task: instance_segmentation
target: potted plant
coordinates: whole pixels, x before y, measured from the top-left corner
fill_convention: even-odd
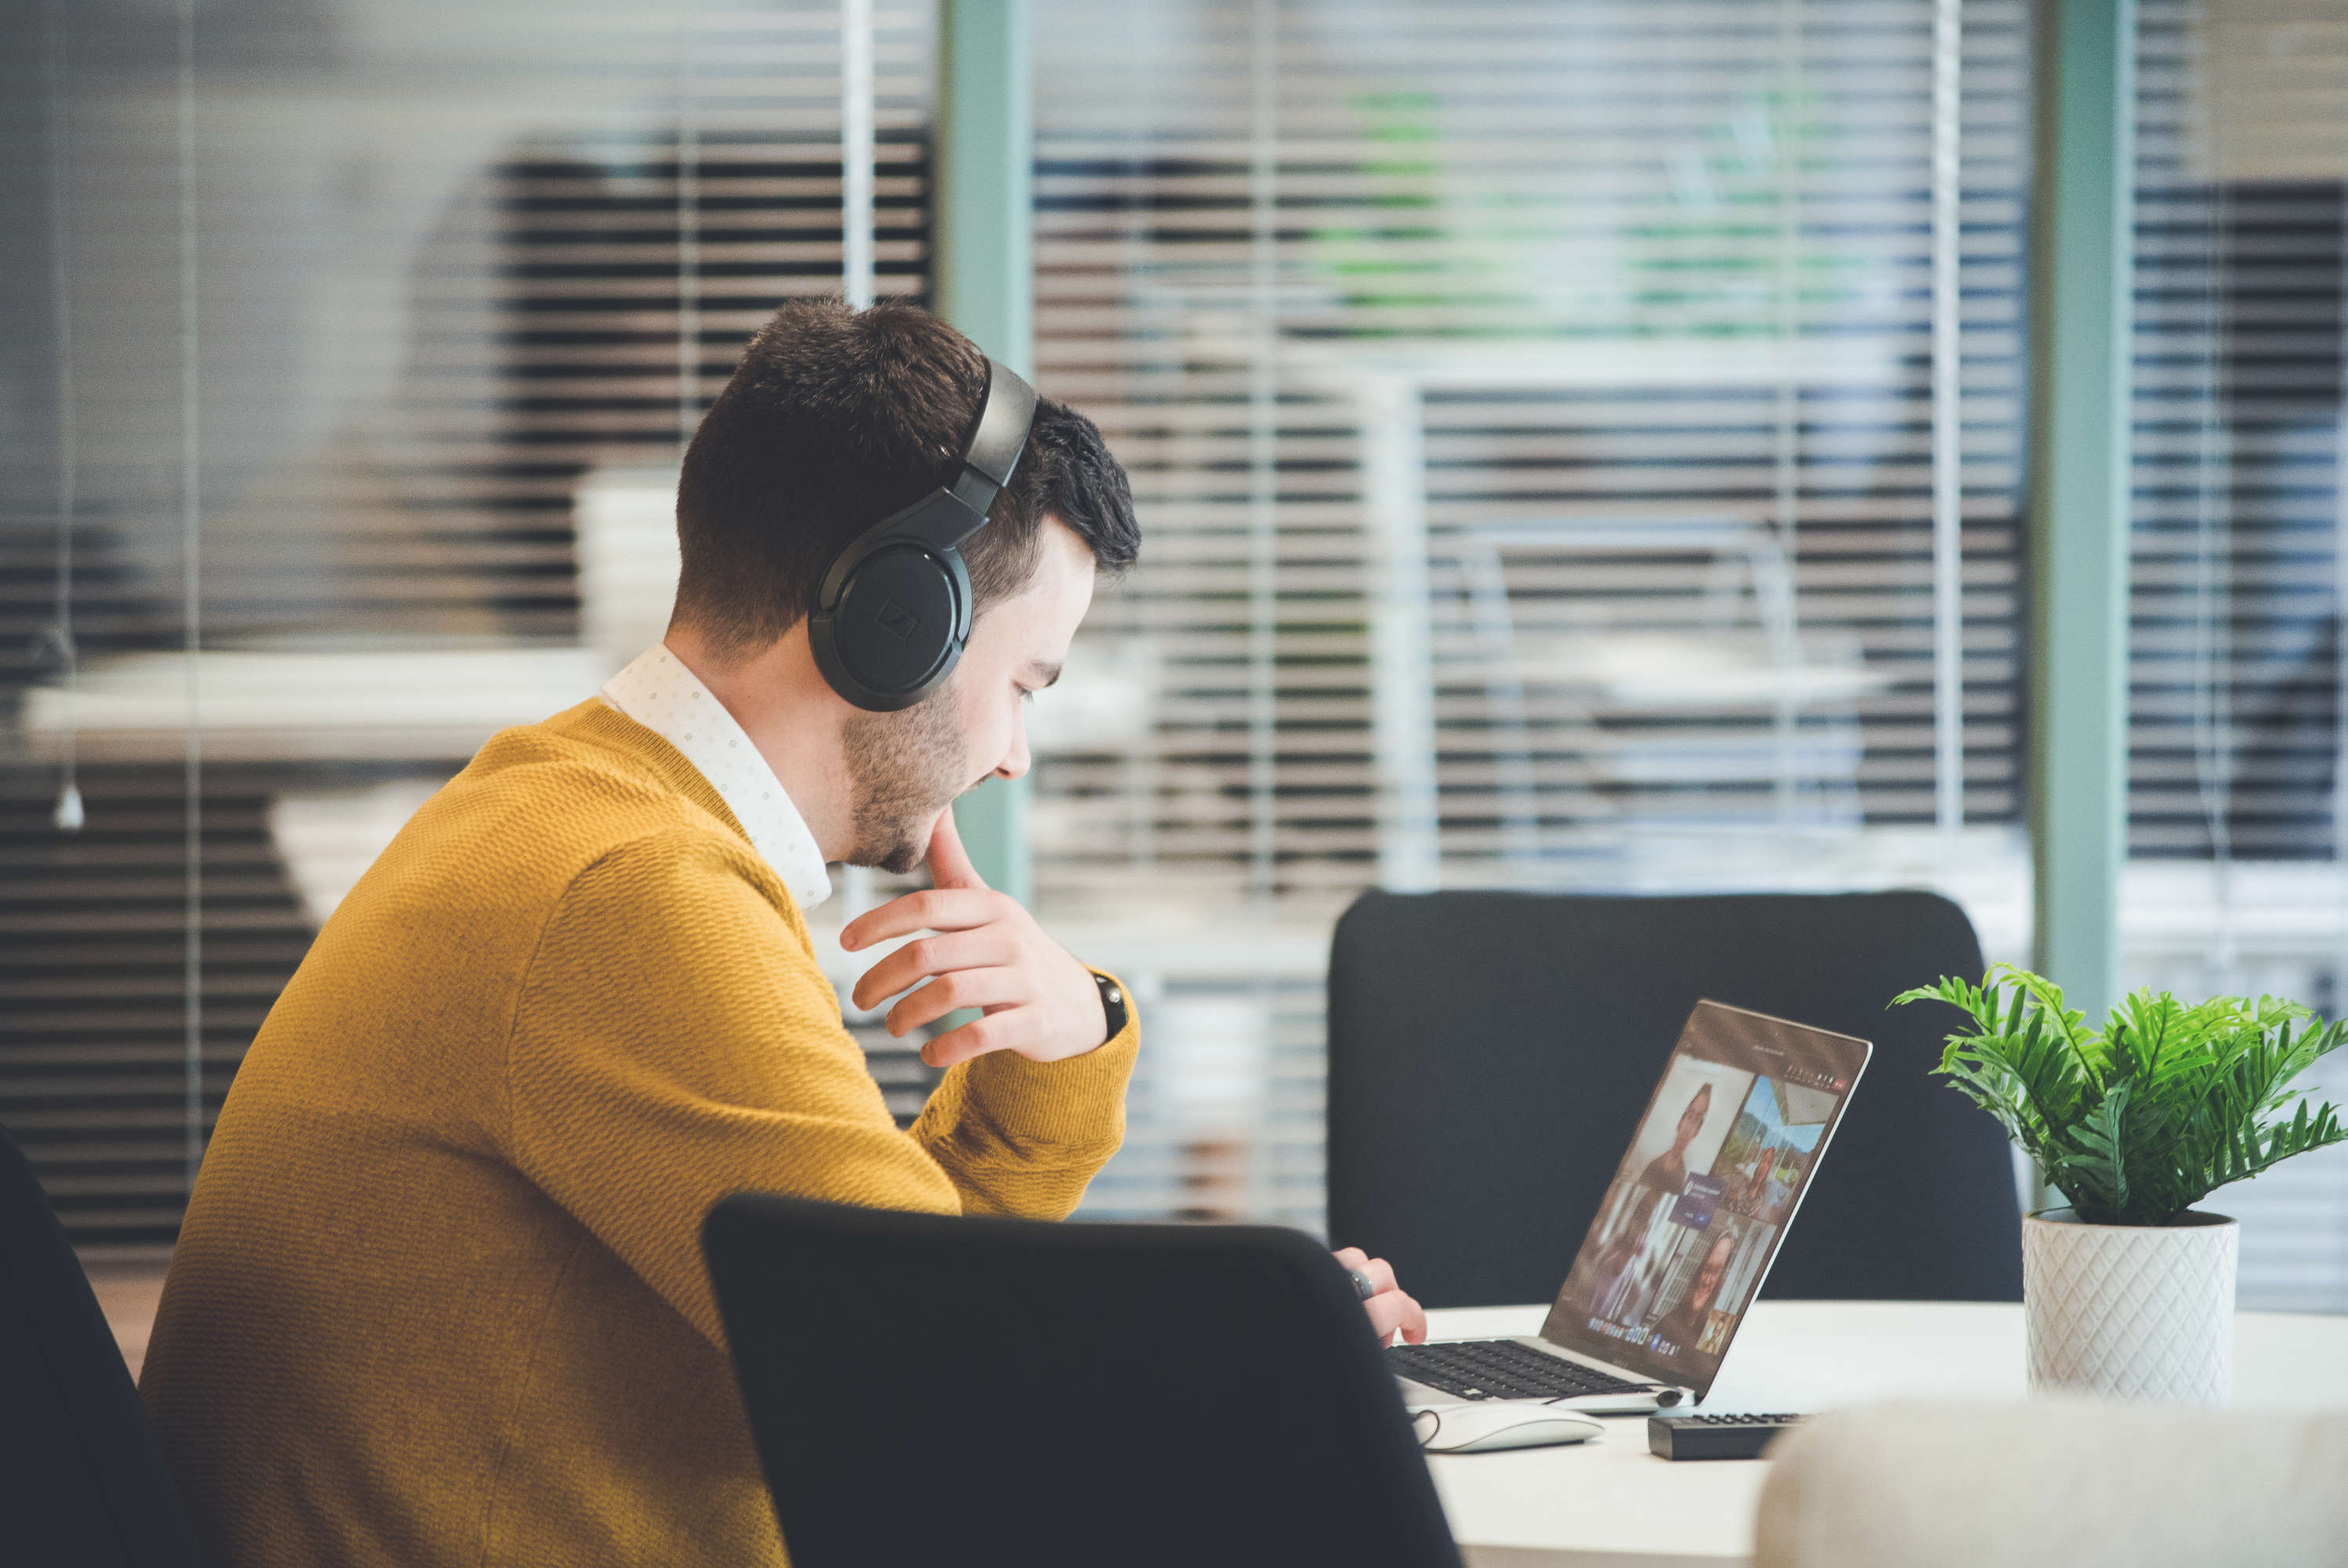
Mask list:
[[[2238,1229],[2234,1220],[2192,1207],[2217,1188],[2253,1176],[2290,1157],[2348,1139],[2334,1106],[2313,1104],[2291,1080],[2348,1037],[2348,1021],[2326,1024],[2300,1005],[2274,998],[2217,997],[2193,1006],[2149,990],[2130,994],[2096,1030],[2045,977],[2000,964],[1977,986],[1957,977],[1903,994],[1892,1005],[1939,999],[1962,1010],[1972,1026],[1950,1037],[1937,1071],[1995,1118],[2067,1203],[2024,1218],[2024,1295],[2032,1386],[2122,1398],[2221,1405],[2230,1394]]]

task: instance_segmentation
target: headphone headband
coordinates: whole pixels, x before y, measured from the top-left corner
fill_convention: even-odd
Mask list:
[[[966,470],[973,470],[998,490],[1008,483],[1025,448],[1032,424],[1037,394],[1021,376],[989,358],[989,382],[979,419],[963,462]]]
[[[1023,377],[990,357],[988,386],[977,422],[953,480],[863,532],[838,554],[825,574],[808,631],[817,663],[834,690],[855,706],[871,711],[897,711],[924,699],[949,676],[968,640],[973,613],[971,584],[958,545],[986,521],[989,507],[1016,469],[1032,426],[1037,394]]]

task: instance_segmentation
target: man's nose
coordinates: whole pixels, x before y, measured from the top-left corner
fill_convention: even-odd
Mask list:
[[[1033,766],[1027,733],[1025,707],[1023,704],[1015,708],[1011,746],[1004,759],[994,770],[994,776],[1008,779],[1016,779],[1027,774]]]

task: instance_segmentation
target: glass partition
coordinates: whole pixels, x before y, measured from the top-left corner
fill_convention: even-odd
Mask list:
[[[5,8],[5,337],[8,411],[0,561],[0,1116],[27,1148],[77,1239],[91,1247],[166,1242],[234,1065],[324,914],[414,808],[495,729],[569,707],[660,632],[675,569],[670,505],[680,448],[752,328],[787,294],[839,290],[856,267],[868,293],[925,288],[930,8],[893,0],[850,9],[792,0],[15,0]],[[902,1052],[875,1064],[914,1109],[926,1079]]]
[[[2146,0],[2140,10],[2128,872],[2123,914],[2125,981],[2198,996],[2220,992],[2289,995],[2333,1015],[2348,1003],[2348,872],[2343,872],[2340,612],[2343,180],[2348,180],[2348,14],[2308,0],[2245,5]],[[2244,1305],[2348,1311],[2348,1149],[2308,1155],[2210,1202],[2242,1221],[2240,1290]],[[2333,1058],[2310,1077],[2335,1099],[2348,1099],[2348,1064]]]
[[[2027,952],[2027,860],[2018,824],[2022,690],[2016,511],[2022,409],[2027,24],[2023,5],[1669,0],[1654,5],[1192,3],[1100,7],[1039,0],[1037,365],[1043,386],[1099,417],[1133,470],[1148,543],[1131,583],[1097,610],[1066,682],[1038,705],[1037,883],[1046,916],[1095,932],[1157,1006],[1130,1145],[1094,1190],[1098,1211],[1319,1217],[1320,980],[1333,917],[1364,887],[1828,888],[1928,884],[1956,892],[2001,956]]]

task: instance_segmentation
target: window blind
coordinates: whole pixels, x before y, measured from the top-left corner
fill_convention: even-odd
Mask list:
[[[659,564],[679,448],[754,325],[793,293],[919,294],[925,285],[931,8],[900,0],[847,6],[786,0],[368,0],[329,7],[232,0],[190,7],[32,0],[5,10],[5,282],[17,302],[5,339],[10,408],[0,529],[0,1118],[28,1149],[77,1241],[90,1248],[168,1242],[206,1132],[243,1050],[324,913],[414,806],[499,725],[533,720],[585,696],[665,618]],[[901,1113],[917,1110],[926,1074],[893,1042],[875,1061]],[[844,242],[843,148],[856,157],[854,244]],[[58,825],[68,781],[82,823]]]
[[[1792,1],[1779,5],[1172,4],[1102,7],[1038,4],[1037,362],[1042,387],[1095,414],[1132,470],[1148,542],[1131,583],[1097,608],[1066,686],[1038,703],[1037,881],[1046,917],[1103,934],[1142,913],[1152,929],[1134,953],[1179,1005],[1151,1015],[1159,1064],[1095,1202],[1118,1212],[1256,1212],[1318,1222],[1321,1057],[1316,995],[1333,914],[1364,886],[1666,887],[1962,883],[1993,942],[2016,952],[2027,874],[2016,830],[2020,660],[2015,515],[2021,404],[2027,26],[2020,5]],[[1217,1107],[1215,1086],[1247,1059],[1262,1092]]]
[[[1134,474],[1148,542],[1140,572],[1097,607],[1065,684],[1036,706],[1038,888],[1046,922],[1137,986],[1151,1027],[1127,1149],[1093,1190],[1095,1213],[1320,1220],[1321,973],[1331,916],[1362,886],[1943,886],[1965,903],[1995,955],[2026,954],[2017,560],[2028,26],[2019,0],[1791,0],[1564,6],[1190,0],[1106,8],[1038,0],[1038,378],[1099,418]],[[1,341],[12,395],[0,473],[0,1115],[29,1146],[85,1245],[164,1242],[234,1063],[324,913],[410,809],[495,727],[563,707],[648,636],[678,444],[756,321],[790,292],[918,293],[925,283],[929,7],[873,5],[866,114],[857,6],[744,1],[152,8],[51,0],[8,11],[0,267],[22,309]],[[2286,992],[2333,1007],[2348,925],[2336,824],[2343,23],[2311,0],[2143,5],[2129,983]],[[2348,1297],[2348,1160],[2322,1156],[2239,1191],[2246,1304],[2335,1307]],[[865,1026],[892,1109],[916,1110],[930,1076]]]
[[[2194,995],[2273,992],[2338,1013],[2348,937],[2348,879],[2342,868],[2340,570],[2343,178],[2348,178],[2348,14],[2313,0],[2256,0],[2240,5],[2149,0],[2139,10],[2129,838],[2147,920],[2126,955],[2129,980]],[[2348,1150],[2307,1156],[2210,1202],[2243,1222],[2240,1286],[2244,1305],[2336,1311],[2348,1307]],[[2312,1075],[2319,1090],[2348,1099],[2348,1068],[2333,1061]]]

